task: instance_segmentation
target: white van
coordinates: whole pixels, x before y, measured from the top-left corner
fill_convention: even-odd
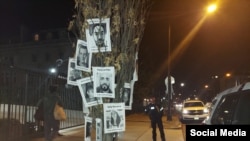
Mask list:
[[[250,82],[249,82],[230,88],[220,93],[213,99],[210,113],[207,119],[204,120],[203,123],[209,125],[221,125],[246,124],[250,124]]]
[[[207,119],[208,113],[208,108],[204,105],[203,101],[199,100],[195,99],[197,100],[185,100],[183,103],[183,107],[181,111],[180,121],[183,123],[201,123],[206,117]]]

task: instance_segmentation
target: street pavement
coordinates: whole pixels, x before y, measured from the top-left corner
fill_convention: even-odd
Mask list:
[[[150,126],[150,121],[148,116],[144,114],[131,114],[126,117],[126,131],[118,134],[118,140],[121,141],[152,141],[152,129]],[[179,121],[177,116],[173,115],[171,121],[167,121],[166,115],[162,118],[164,126],[164,130],[166,138],[166,141],[185,141],[184,139],[185,134],[183,134],[183,129],[185,125],[182,125]],[[77,127],[60,130],[60,133],[64,135],[59,137],[58,137],[53,140],[56,141],[84,141],[84,126],[79,126]],[[157,141],[161,141],[160,136],[159,130],[157,130]],[[31,140],[34,141],[44,141],[44,139],[42,138],[35,138]],[[95,138],[93,134],[92,141],[95,141]]]

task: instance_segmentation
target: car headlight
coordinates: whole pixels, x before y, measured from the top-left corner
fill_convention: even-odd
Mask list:
[[[203,111],[204,113],[208,113],[209,111],[206,107]]]
[[[176,104],[176,107],[182,107],[182,104]]]
[[[189,112],[189,111],[184,109],[182,112],[184,114],[190,113]]]

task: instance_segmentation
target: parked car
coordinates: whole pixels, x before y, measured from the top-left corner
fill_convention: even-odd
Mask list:
[[[180,121],[183,123],[202,123],[203,120],[207,118],[208,114],[208,108],[204,105],[203,101],[199,100],[187,100],[183,102],[182,113],[181,111]]]
[[[181,112],[181,111],[183,104],[180,102],[175,102],[177,103],[173,103],[174,107],[177,112]]]
[[[212,125],[217,124],[215,125],[222,124],[226,125],[237,124],[250,124],[250,109],[249,111],[250,103],[250,82],[249,82],[230,88],[220,93],[213,99],[210,113],[207,119],[204,120],[203,123],[208,125]]]

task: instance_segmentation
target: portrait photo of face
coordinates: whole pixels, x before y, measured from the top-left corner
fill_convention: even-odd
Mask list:
[[[118,127],[119,127],[121,120],[120,116],[119,116],[118,112],[113,110],[112,112],[111,110],[111,125],[113,128]]]
[[[108,133],[124,131],[125,129],[125,107],[124,103],[120,102],[118,103],[105,103],[103,104],[104,116],[104,121],[106,121],[102,123],[104,123],[104,133]]]
[[[94,92],[95,97],[104,97],[115,98],[115,86],[116,88],[115,81],[115,70],[113,66],[111,67],[92,67],[93,72],[93,76]]]
[[[79,70],[75,69],[75,63],[71,63],[71,69],[69,75],[70,73],[69,80],[71,81],[75,81],[82,78],[82,72]]]
[[[91,70],[91,64],[92,54],[87,46],[87,43],[85,41],[78,39],[77,42],[76,49],[75,53],[76,69],[83,71],[90,72]]]
[[[91,48],[91,52],[106,52],[111,51],[111,47],[110,32],[110,20],[109,18],[103,19],[95,18],[97,19],[87,19],[87,21],[89,25],[87,29],[86,30],[87,43],[90,48]]]
[[[94,96],[93,83],[94,82],[89,82],[91,83],[86,83],[86,98],[87,102],[91,102],[96,100],[96,98]]]
[[[90,107],[100,104],[102,104],[102,98],[100,97],[96,97],[94,94],[94,88],[92,79],[94,78],[90,77],[86,77],[84,78],[83,78],[79,80],[77,80],[77,84],[80,91],[81,95],[83,99],[83,103],[86,107]]]
[[[125,106],[129,106],[130,104],[130,89],[128,88],[124,88],[122,96],[122,102],[126,103],[125,104]]]
[[[67,84],[76,85],[77,85],[77,80],[81,79],[83,77],[82,75],[82,71],[77,69],[76,70],[76,66],[75,59],[73,58],[69,58],[68,69]]]
[[[91,27],[93,27],[92,31],[93,31],[92,35],[94,39],[95,43],[97,47],[104,47],[108,45],[105,45],[106,28],[105,24],[95,24]]]
[[[108,73],[99,73],[99,85],[96,90],[98,93],[112,93],[111,86],[112,81],[111,77],[112,75]]]
[[[88,67],[89,66],[88,62],[88,58],[89,54],[87,48],[87,46],[83,46],[82,44],[77,45],[79,46],[78,49],[79,47],[77,57],[77,65],[79,66]]]

